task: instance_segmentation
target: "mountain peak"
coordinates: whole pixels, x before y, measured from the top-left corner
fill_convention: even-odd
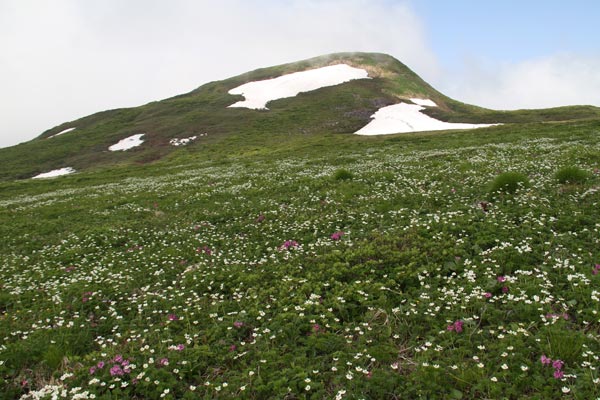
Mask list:
[[[232,154],[259,148],[266,152],[283,142],[334,134],[381,134],[381,130],[364,129],[378,117],[386,118],[385,133],[440,129],[462,129],[480,124],[561,120],[596,117],[600,114],[596,107],[571,107],[554,110],[528,110],[524,112],[500,112],[460,103],[437,91],[400,61],[389,55],[380,53],[345,52],[324,55],[296,62],[258,69],[225,80],[208,83],[188,93],[138,107],[105,111],[62,124],[46,131],[32,141],[1,150],[0,180],[26,179],[56,170],[83,171],[120,164],[134,165],[150,163],[171,155],[227,149]],[[251,109],[241,107],[251,94],[256,102]],[[136,146],[122,146],[127,139]],[[401,125],[388,125],[393,118]]]

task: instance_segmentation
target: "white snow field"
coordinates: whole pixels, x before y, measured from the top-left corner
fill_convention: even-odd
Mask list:
[[[352,67],[346,64],[338,64],[330,66],[299,72],[292,73],[268,80],[250,82],[232,89],[228,93],[234,95],[243,95],[246,99],[228,106],[231,107],[243,107],[253,109],[267,109],[266,104],[270,101],[283,98],[293,97],[302,92],[306,92],[329,86],[333,86],[353,80],[358,79],[369,79],[367,70]]]
[[[63,168],[54,170],[44,173],[39,174],[31,178],[34,179],[47,178],[51,178],[69,174],[76,172],[74,168],[68,167]]]
[[[121,140],[117,144],[111,145],[108,149],[111,151],[122,151],[130,149],[136,147],[140,145],[144,142],[141,138],[145,135],[143,134],[136,134]]]
[[[437,107],[437,104],[431,100],[430,99],[410,98],[410,100],[414,103],[418,105],[424,106]]]
[[[409,104],[405,103],[400,103],[379,109],[376,113],[372,115],[373,120],[354,134],[360,135],[381,135],[399,133],[456,129],[469,129],[493,126],[498,124],[480,124],[458,123],[450,123],[437,120],[419,112],[425,108],[420,105]],[[411,99],[411,101],[417,100],[421,101],[423,99]],[[430,99],[426,101],[433,103]]]
[[[64,130],[60,132],[48,137],[48,138],[52,138],[58,136],[72,131],[76,129],[77,128],[73,127]]]
[[[174,138],[169,141],[170,144],[174,146],[183,146],[187,145],[193,141],[195,141],[196,140],[198,136],[190,136],[192,137],[178,139],[180,138]]]

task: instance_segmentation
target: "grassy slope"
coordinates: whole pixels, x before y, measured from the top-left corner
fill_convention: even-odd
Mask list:
[[[106,111],[63,124],[46,131],[38,138],[29,142],[0,150],[0,180],[26,179],[39,173],[68,166],[83,170],[122,164],[132,165],[152,162],[172,154],[176,155],[188,151],[168,145],[169,139],[208,133],[191,146],[196,152],[206,148],[219,152],[213,146],[226,140],[237,140],[236,147],[249,151],[260,148],[264,143],[292,136],[318,136],[330,133],[352,133],[368,123],[370,117],[378,108],[415,96],[430,98],[440,105],[440,109],[429,109],[427,113],[442,120],[472,122],[538,122],[543,121],[594,118],[600,116],[599,108],[590,107],[573,107],[549,110],[495,111],[463,104],[448,98],[435,90],[404,65],[388,55],[367,53],[341,53],[258,70],[222,81],[209,83],[189,93],[135,108]],[[228,90],[245,82],[270,78],[296,71],[319,67],[340,62],[345,62],[358,67],[366,68],[374,79],[356,81],[303,94],[295,98],[279,100],[271,103],[269,112],[226,108],[238,99],[228,94]],[[140,147],[124,152],[111,152],[106,149],[120,139],[137,133],[146,133],[146,142]],[[54,138],[47,138],[69,127],[76,127],[76,130]]]
[[[561,398],[566,387],[576,399],[599,397],[597,361],[599,356],[598,275],[593,274],[594,265],[600,263],[599,189],[600,144],[597,119],[576,122],[505,125],[484,130],[359,138],[338,133],[315,134],[272,130],[261,134],[261,126],[249,124],[248,134],[225,136],[208,147],[188,147],[156,164],[118,167],[45,181],[7,182],[0,184],[0,312],[0,390],[12,398],[51,383],[95,393],[98,398],[156,398],[168,388],[167,398],[331,398],[345,391],[345,398]],[[514,195],[490,196],[488,186],[495,175],[508,169],[528,175],[532,186]],[[593,178],[579,185],[560,185],[553,176],[564,165],[576,165],[590,172]],[[564,380],[553,378],[554,368],[540,364],[541,354],[563,362]],[[121,376],[111,376],[108,369],[118,364],[118,354],[137,366]],[[333,179],[337,170],[346,169],[354,176],[346,181]],[[279,249],[288,239],[298,241],[298,248]],[[446,330],[456,321],[463,321],[463,332]],[[346,232],[338,242],[329,237],[337,231]],[[295,103],[282,100],[282,107],[300,107]],[[75,374],[60,383],[58,378],[66,372]],[[89,371],[101,361],[105,368]],[[484,213],[480,201],[489,202]]]

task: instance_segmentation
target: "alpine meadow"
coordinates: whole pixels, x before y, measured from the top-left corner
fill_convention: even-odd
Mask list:
[[[380,53],[339,53],[255,71],[204,85],[186,94],[134,108],[105,111],[53,127],[29,142],[0,150],[0,397],[8,399],[591,399],[600,398],[600,107],[574,106],[535,110],[496,111],[462,103],[435,90],[401,62]]]

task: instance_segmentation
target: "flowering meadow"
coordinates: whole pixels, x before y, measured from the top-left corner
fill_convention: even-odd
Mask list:
[[[502,139],[507,126],[476,132],[361,139],[331,135],[329,144],[271,154],[215,159],[189,157],[128,172],[78,174],[49,181],[3,184],[0,193],[0,391],[8,399],[228,399],[431,399],[600,399],[600,123],[584,122],[576,126],[540,125]],[[490,190],[495,178],[505,172],[518,172],[527,178],[513,190]],[[555,175],[564,166],[586,172],[580,183],[561,183]]]

